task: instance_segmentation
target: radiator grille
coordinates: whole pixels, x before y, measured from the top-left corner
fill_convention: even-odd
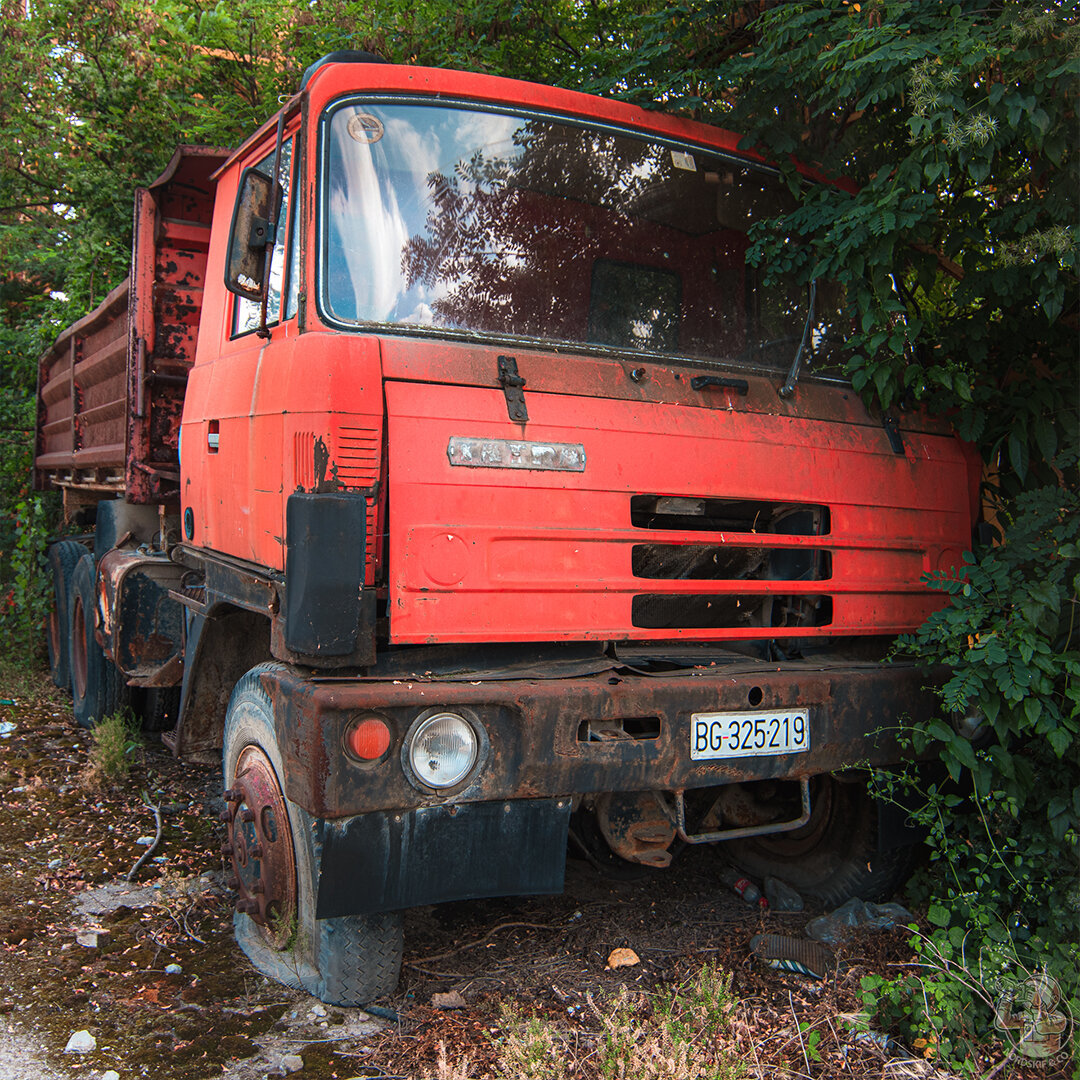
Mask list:
[[[634,544],[631,550],[632,576],[653,581],[717,582],[714,590],[694,593],[653,591],[632,597],[631,624],[641,629],[705,629],[825,626],[832,622],[832,596],[802,591],[790,596],[770,589],[747,589],[747,582],[804,582],[829,580],[832,576],[832,552],[816,545],[776,543],[779,537],[823,536],[829,532],[829,510],[825,506],[707,498],[638,495],[631,498],[631,520],[634,527],[671,533],[671,542]],[[703,533],[715,534],[705,543]]]

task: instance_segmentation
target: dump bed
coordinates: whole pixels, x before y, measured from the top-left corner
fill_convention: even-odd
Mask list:
[[[177,497],[179,489],[178,432],[188,372],[193,362],[201,312],[213,202],[212,176],[229,152],[215,147],[181,146],[156,182],[136,192],[132,268],[129,278],[110,293],[94,311],[60,334],[39,362],[35,485],[39,490],[55,487],[63,489],[66,509],[97,500],[109,492],[122,493],[133,503],[157,503]]]

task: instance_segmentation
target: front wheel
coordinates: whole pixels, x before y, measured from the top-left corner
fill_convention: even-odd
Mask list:
[[[238,894],[234,924],[238,943],[258,970],[281,983],[302,989],[329,1004],[358,1007],[392,992],[397,984],[404,944],[401,912],[322,919],[315,919],[316,885],[321,842],[318,822],[283,795],[283,767],[275,732],[272,703],[262,684],[262,676],[280,666],[266,663],[250,670],[236,685],[229,704],[224,735],[223,762],[228,836],[223,850],[232,863],[232,885]]]
[[[728,841],[722,847],[734,865],[755,877],[775,876],[795,888],[805,898],[831,908],[853,898],[874,902],[887,901],[907,880],[914,868],[918,845],[904,845],[884,852],[878,849],[877,837],[878,807],[863,782],[843,782],[825,774],[811,780],[811,816],[807,824],[798,830]],[[791,814],[798,798],[794,793]]]

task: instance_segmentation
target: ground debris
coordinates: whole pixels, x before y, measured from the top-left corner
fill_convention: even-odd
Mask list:
[[[446,1010],[461,1009],[465,1008],[467,1003],[464,997],[456,989],[446,993],[434,993],[431,999],[431,1003],[434,1008]]]
[[[532,1018],[549,1033],[567,1079],[594,1080],[616,1002],[645,1025],[658,995],[685,984],[708,962],[731,976],[730,999],[707,1053],[737,1057],[748,1077],[876,1080],[897,1074],[839,1018],[860,1012],[860,977],[913,959],[903,928],[867,933],[856,929],[837,949],[837,965],[823,981],[763,968],[750,955],[750,939],[761,932],[801,936],[811,912],[777,916],[752,909],[717,885],[722,859],[710,848],[687,849],[668,870],[629,880],[611,880],[586,860],[570,859],[564,895],[448,903],[408,911],[402,981],[394,997],[363,1010],[337,1009],[266,981],[254,971],[232,940],[232,903],[223,882],[220,827],[210,807],[221,792],[217,770],[183,765],[153,742],[135,755],[131,777],[123,788],[89,789],[81,783],[90,739],[44,680],[40,692],[5,710],[15,729],[0,744],[0,838],[7,872],[0,880],[0,1013],[13,1029],[32,1022],[54,1065],[70,1073],[73,1062],[96,1078],[112,1064],[126,1080],[263,1080],[294,1054],[305,1080],[394,1077],[410,1080],[498,1080],[509,1075],[503,1055],[511,1037],[523,1037]],[[149,807],[160,806],[163,863],[147,862],[136,885],[124,879],[145,848]],[[62,1053],[70,1034],[89,1025],[102,1059]],[[77,946],[73,934],[91,930],[100,935],[95,949]],[[636,963],[610,963],[620,952],[632,953]]]
[[[634,966],[640,963],[640,958],[634,950],[627,948],[617,948],[610,953],[607,959],[606,968],[611,971],[618,968]]]

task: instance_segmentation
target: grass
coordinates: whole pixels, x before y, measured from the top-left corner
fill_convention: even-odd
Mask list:
[[[607,1080],[734,1080],[745,1075],[744,1064],[719,1043],[730,1027],[729,1015],[736,1003],[731,994],[731,976],[708,964],[677,987],[650,992],[631,992],[624,987],[602,1007],[587,995],[589,1016],[583,1017],[588,1030],[570,1029],[547,1016],[523,1013],[516,1004],[503,1004],[501,1032],[492,1036],[496,1056],[495,1075],[501,1080],[565,1080],[586,1076]],[[439,1080],[454,1080],[468,1071],[452,1071],[440,1060]]]

